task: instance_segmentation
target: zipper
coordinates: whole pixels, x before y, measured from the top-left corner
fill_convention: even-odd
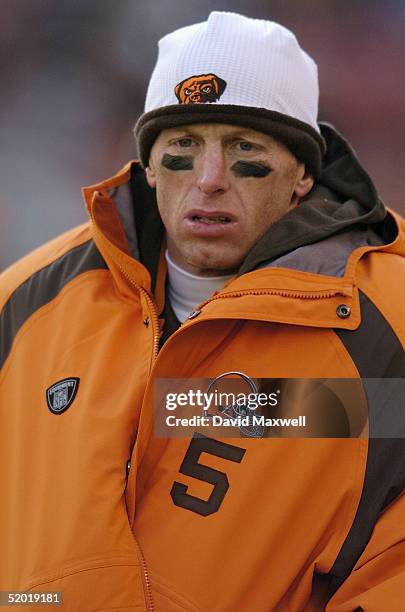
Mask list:
[[[156,309],[153,301],[145,289],[133,281],[118,262],[118,267],[126,279],[137,289],[144,295],[149,305],[152,317],[153,339],[153,360],[156,360],[159,348],[159,324]],[[141,561],[144,590],[144,594],[147,612],[154,612],[155,610],[152,594],[151,582],[145,558],[141,547],[134,534],[132,529],[131,529],[138,551],[138,556]]]
[[[156,360],[159,348],[159,335],[157,331],[159,328],[158,316],[153,301],[146,290],[133,281],[119,263],[118,265],[119,269],[127,280],[144,295],[149,305],[152,318],[153,340],[153,360]],[[154,612],[155,610],[152,594],[151,582],[145,558],[141,547],[135,536],[135,535],[131,527],[133,537],[138,550],[138,556],[141,561],[144,590],[144,594],[147,612]]]
[[[156,360],[159,350],[159,342],[160,338],[159,327],[159,322],[157,312],[153,301],[146,290],[132,281],[125,273],[119,265],[120,270],[133,285],[135,287],[142,293],[143,293],[149,305],[152,316],[153,340],[153,359]]]
[[[337,290],[328,290],[311,293],[299,291],[273,289],[259,290],[242,290],[214,295],[199,305],[196,309],[201,309],[209,303],[215,300],[219,299],[237,297],[241,297],[247,295],[277,295],[290,298],[313,299],[323,299],[336,296],[337,295],[346,295],[351,296],[351,293]]]
[[[154,303],[148,292],[134,281],[120,264],[116,257],[114,257],[115,262],[122,274],[132,286],[136,288],[139,292],[143,294],[149,306],[152,317],[153,341],[153,359],[155,360],[157,357],[159,349],[159,342],[160,338],[158,317]],[[105,239],[103,234],[98,228],[93,217],[92,218],[94,232],[98,235],[101,242],[106,242],[106,247],[109,251],[108,243]]]
[[[133,281],[132,279],[121,266],[118,262],[118,266],[123,275],[139,292],[143,294],[145,298],[148,303],[149,307],[152,317],[153,341],[153,359],[155,360],[157,357],[159,349],[159,341],[160,337],[159,332],[159,324],[158,317],[154,303],[152,299],[146,290],[142,287]]]
[[[145,297],[149,305],[152,318],[153,340],[153,360],[156,360],[159,349],[159,322],[154,302],[145,289],[136,283],[132,279],[123,268],[115,259],[117,265],[124,277],[128,280],[130,284],[142,293]],[[153,601],[151,583],[145,558],[139,543],[131,527],[131,530],[138,553],[142,568],[142,573],[144,589],[144,594],[147,612],[155,612],[155,609]],[[96,224],[93,218],[93,223],[94,231],[99,234],[99,236],[102,242],[105,240],[103,234],[98,229]]]
[[[142,568],[144,589],[144,594],[147,612],[155,612],[154,602],[153,601],[151,583],[145,559],[143,552],[134,534],[134,540],[136,544],[138,551],[138,556],[140,560]]]

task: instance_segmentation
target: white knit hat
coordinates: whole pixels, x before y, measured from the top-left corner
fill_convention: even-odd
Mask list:
[[[325,145],[317,124],[319,88],[316,63],[300,47],[293,33],[275,22],[253,19],[233,13],[213,11],[206,22],[181,28],[160,39],[158,59],[149,84],[144,113],[138,121],[135,129],[143,163],[147,166],[150,150],[161,129],[190,123],[217,122],[242,125],[268,133],[284,142],[299,159],[305,162],[312,173],[318,176]]]

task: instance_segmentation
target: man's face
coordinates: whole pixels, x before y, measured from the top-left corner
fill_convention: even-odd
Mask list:
[[[247,253],[272,224],[296,206],[301,198],[312,188],[313,179],[306,175],[304,165],[298,162],[285,146],[266,134],[247,128],[222,124],[196,124],[188,126],[163,130],[153,145],[147,170],[147,179],[150,186],[156,189],[157,203],[167,234],[168,250],[175,263],[191,273],[205,275],[218,275],[236,272]]]

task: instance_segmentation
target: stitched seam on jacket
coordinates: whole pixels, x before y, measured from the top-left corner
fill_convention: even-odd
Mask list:
[[[138,560],[133,558],[122,559],[117,559],[114,563],[114,560],[103,560],[98,563],[94,563],[80,569],[72,569],[60,570],[60,572],[53,575],[53,577],[41,576],[35,577],[28,581],[26,585],[22,590],[31,590],[36,587],[54,582],[80,573],[89,572],[100,569],[106,569],[112,567],[140,567]]]

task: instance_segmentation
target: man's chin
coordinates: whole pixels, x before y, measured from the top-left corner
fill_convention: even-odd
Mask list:
[[[207,257],[191,257],[186,259],[190,272],[202,276],[223,276],[235,274],[239,268],[243,259],[233,259],[227,260],[223,258]]]

